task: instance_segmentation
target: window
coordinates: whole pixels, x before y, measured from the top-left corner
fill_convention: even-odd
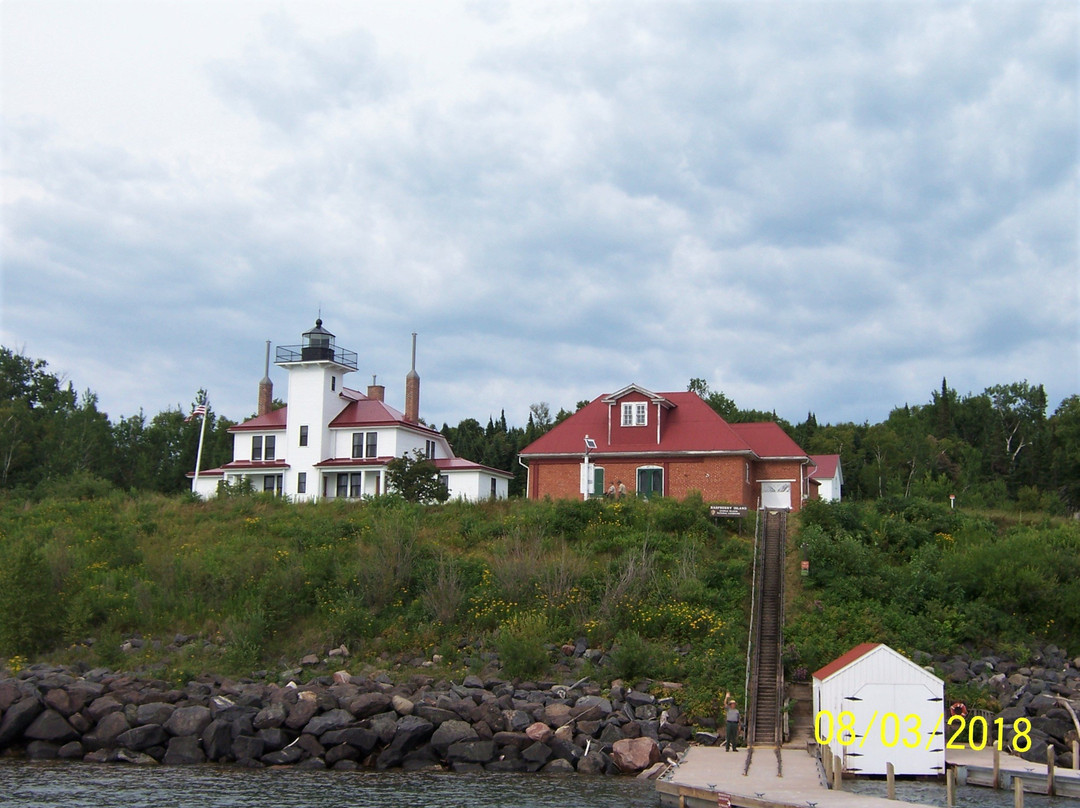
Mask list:
[[[308,446],[309,431],[309,427],[306,425],[301,425],[299,433],[299,446]]]
[[[364,437],[364,433],[352,433],[352,458],[363,458]]]
[[[340,498],[345,498],[348,496],[349,476],[347,473],[339,473],[337,476],[337,481],[336,496]]]
[[[260,461],[262,458],[262,453],[263,439],[261,435],[252,436],[251,461]]]
[[[349,496],[353,498],[357,498],[361,497],[363,493],[362,488],[362,473],[353,473],[349,475],[350,477],[350,483]]]
[[[263,490],[267,493],[275,493],[280,494],[282,491],[282,475],[264,475],[263,480]]]
[[[490,481],[490,499],[497,499],[497,478],[492,477]]]
[[[653,496],[663,496],[663,469],[659,467],[641,467],[637,469],[637,494],[642,497],[647,499]]]
[[[332,375],[331,378],[331,389],[332,391],[336,390],[336,376]]]
[[[450,481],[448,475],[440,475],[439,479],[444,488],[449,492],[450,490]]]
[[[621,426],[647,426],[647,420],[648,406],[646,402],[628,402],[622,404],[622,409]]]
[[[299,472],[297,476],[297,493],[301,494],[306,493],[306,472]]]
[[[271,435],[272,436],[266,436],[264,440],[264,460],[274,460],[276,455],[276,437]]]
[[[365,457],[369,458],[373,458],[377,457],[377,442],[378,432],[370,432],[366,434]]]
[[[436,452],[436,444],[434,440],[425,441],[425,457],[428,459],[434,459]]]

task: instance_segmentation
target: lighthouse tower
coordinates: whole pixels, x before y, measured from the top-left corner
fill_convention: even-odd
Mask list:
[[[288,416],[286,428],[286,455],[289,461],[284,490],[297,492],[297,475],[303,473],[309,486],[318,479],[315,464],[334,455],[329,424],[346,404],[341,397],[344,375],[357,369],[357,353],[336,346],[335,335],[324,328],[320,317],[312,329],[303,333],[301,346],[278,346],[275,364],[288,371]],[[306,487],[308,497],[318,497],[320,492]]]

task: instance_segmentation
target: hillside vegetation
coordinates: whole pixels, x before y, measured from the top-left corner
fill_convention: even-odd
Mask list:
[[[66,495],[40,499],[0,498],[0,656],[19,665],[36,658],[146,671],[179,681],[202,672],[235,675],[291,667],[304,655],[346,645],[351,665],[404,666],[439,655],[444,673],[478,672],[498,660],[502,677],[546,678],[564,657],[559,647],[582,638],[607,656],[574,671],[604,681],[617,677],[681,681],[691,708],[711,712],[719,690],[742,690],[754,523],[712,523],[701,500],[457,503],[424,507],[390,496],[358,503],[295,504],[263,495],[224,497],[208,502],[151,494],[127,495],[88,477],[65,486]],[[811,503],[792,529],[786,661],[790,673],[814,669],[860,641],[885,641],[904,651],[948,651],[963,644],[1003,648],[1016,654],[1038,639],[1080,649],[1080,525],[1065,520],[1003,521],[910,499],[839,505]],[[807,579],[797,573],[802,558],[811,561]],[[198,642],[173,643],[176,634],[196,636]],[[143,642],[120,650],[132,636]]]

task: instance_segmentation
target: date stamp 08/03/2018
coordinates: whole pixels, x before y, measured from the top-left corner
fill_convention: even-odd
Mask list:
[[[818,744],[829,745],[835,738],[841,746],[855,746],[862,747],[876,729],[882,745],[889,748],[901,745],[912,750],[923,746],[930,752],[935,740],[941,737],[943,724],[947,726],[948,737],[945,748],[981,750],[987,746],[991,724],[996,729],[994,743],[999,750],[1004,749],[1005,721],[999,717],[990,722],[983,716],[974,716],[969,722],[964,715],[950,715],[946,723],[944,714],[939,716],[933,731],[925,735],[920,716],[913,713],[902,717],[893,711],[880,715],[875,710],[861,734],[857,730],[855,713],[843,710],[837,714],[829,710],[820,710],[815,716],[815,738]],[[1031,748],[1031,721],[1024,716],[1013,721],[1011,750],[1021,753]]]

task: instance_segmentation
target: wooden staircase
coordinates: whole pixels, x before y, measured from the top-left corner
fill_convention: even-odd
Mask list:
[[[756,604],[752,643],[751,701],[748,718],[748,743],[755,746],[778,746],[782,743],[780,718],[783,671],[781,658],[783,611],[783,587],[787,513],[783,511],[763,511],[764,528],[759,557],[759,580],[755,594]]]

